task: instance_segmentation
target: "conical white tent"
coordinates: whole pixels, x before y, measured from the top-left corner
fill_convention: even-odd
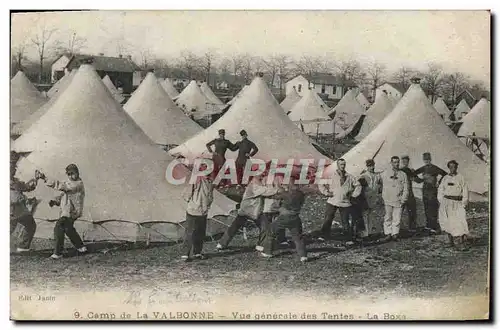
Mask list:
[[[294,122],[298,123],[300,128],[307,134],[334,134],[333,120],[326,114],[329,109],[317,94],[313,90],[308,90],[304,96],[292,107],[288,116]]]
[[[194,119],[201,119],[205,117],[221,113],[222,111],[222,106],[218,104],[214,104],[201,90],[196,81],[192,80],[184,90],[178,96],[175,101],[178,106],[186,113],[189,115],[193,115]]]
[[[165,173],[173,159],[154,144],[113,99],[94,69],[88,65],[82,65],[68,88],[44,116],[24,134],[25,140],[14,144],[14,151],[34,151],[19,162],[18,176],[23,179],[32,176],[35,167],[54,179],[65,180],[64,167],[71,163],[78,165],[85,187],[85,199],[83,216],[75,223],[86,240],[167,241],[180,239],[184,233],[181,225],[185,218],[185,203],[181,195],[187,185],[175,185],[166,180]],[[37,232],[38,237],[49,238],[53,236],[53,221],[59,214],[57,208],[49,208],[47,204],[57,193],[41,184],[32,194],[41,200],[34,215],[39,222]],[[234,206],[234,202],[214,191],[214,200],[208,217],[227,214]],[[173,176],[177,179],[189,174],[186,168],[179,165],[174,168]],[[220,232],[222,222],[212,221],[208,233]],[[32,140],[36,135],[38,140]]]
[[[29,80],[22,71],[18,71],[15,76],[11,79],[10,86],[10,115],[11,125],[21,122],[41,107],[47,100],[36,88]]]
[[[61,89],[61,85],[62,86],[66,85],[66,81],[70,75],[72,73],[70,72],[68,73],[67,73],[56,82],[47,92],[47,96],[51,99],[54,95],[58,94]]]
[[[179,109],[160,85],[154,74],[150,71],[146,76],[134,94],[127,102],[123,108],[150,138],[156,143],[162,145],[170,145],[174,144],[178,145],[202,130],[202,128]]]
[[[231,105],[235,103],[235,101],[241,97],[246,89],[248,88],[248,85],[245,85],[231,100],[226,103],[227,105]]]
[[[290,93],[286,95],[285,99],[280,103],[280,105],[286,113],[291,110],[294,105],[301,99],[301,97],[297,92],[295,88],[290,92]]]
[[[446,170],[447,162],[454,159],[460,164],[459,171],[466,178],[471,191],[482,194],[489,190],[489,178],[487,165],[469,150],[446,125],[427,98],[419,84],[412,84],[409,89],[393,111],[363,140],[343,156],[347,163],[347,169],[351,174],[358,175],[364,167],[366,159],[374,159],[378,170],[383,170],[390,167],[390,157],[395,156],[409,155],[413,166],[417,168],[423,165],[422,154],[429,151],[432,155],[433,163]],[[337,166],[333,164],[325,170],[325,176],[331,175]]]
[[[165,79],[160,81],[160,83],[161,85],[169,96],[171,99],[175,98],[180,94],[174,86],[170,78],[165,78]]]
[[[435,102],[433,105],[437,112],[442,116],[445,121],[445,122],[449,122],[449,116],[451,113],[450,111],[441,97],[439,97]]]
[[[121,104],[124,100],[125,99],[121,92],[116,88],[111,80],[107,74],[102,80],[104,84],[108,89],[113,97],[117,102]]]
[[[457,135],[460,139],[463,142],[476,154],[489,163],[490,161],[489,154],[489,150],[491,143],[490,138],[491,116],[490,103],[483,97],[470,111],[469,113],[462,118],[462,124]]]
[[[206,82],[203,82],[200,86],[201,91],[202,91],[211,102],[213,104],[222,106],[224,104],[213,92],[209,86]]]
[[[456,107],[454,113],[455,118],[457,121],[460,120],[467,115],[470,111],[471,110],[465,99],[462,99]]]
[[[77,70],[72,70],[70,73],[59,80],[60,83],[56,91],[53,93],[51,98],[41,107],[36,111],[21,122],[14,125],[12,129],[12,133],[20,135],[22,134],[45,114],[55,102],[59,96],[63,94],[66,89],[70,84]]]
[[[470,111],[466,116],[462,118],[462,124],[457,135],[460,137],[465,136],[469,136],[473,134],[478,137],[483,138],[490,139],[491,116],[490,103],[483,97]]]
[[[352,89],[346,93],[340,101],[329,113],[329,115],[334,115],[334,120],[345,132],[350,133],[365,112],[364,108],[362,107],[356,99],[356,90]]]
[[[364,94],[360,92],[357,96],[356,99],[361,105],[366,111],[371,105],[369,101],[367,99]]]
[[[315,149],[310,138],[301,131],[285,114],[261,77],[256,77],[241,97],[230,107],[228,111],[213,124],[181,145],[171,150],[170,154],[191,159],[202,156],[210,157],[206,148],[206,144],[218,136],[218,129],[226,129],[226,136],[230,141],[235,142],[240,139],[239,131],[245,128],[250,138],[258,147],[260,151],[253,157],[266,161],[274,159],[284,160],[293,159],[309,159],[318,160],[327,158]],[[227,159],[235,159],[237,154],[228,150]]]
[[[382,91],[376,90],[376,96],[375,101],[371,107],[367,111],[358,135],[356,136],[356,140],[360,141],[364,139],[370,132],[376,128],[379,123],[383,121],[386,116],[393,110],[393,105],[389,98],[387,94]]]
[[[388,95],[389,100],[391,101],[394,106],[395,107],[400,100],[401,98],[397,96],[390,94],[392,95]]]

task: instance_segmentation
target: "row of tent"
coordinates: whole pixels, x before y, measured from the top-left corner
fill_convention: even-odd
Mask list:
[[[277,159],[284,161],[307,159],[327,163],[326,176],[335,169],[335,162],[322,154],[313,139],[303,132],[278,103],[261,77],[257,77],[231,101],[226,112],[208,128],[203,129],[182,110],[179,99],[189,86],[173,99],[166,91],[165,80],[160,80],[150,72],[123,107],[90,64],[84,64],[67,76],[66,82],[61,81],[57,92],[44,99],[21,72],[11,80],[11,98],[18,97],[26,102],[40,99],[39,107],[15,123],[14,128],[23,127],[18,138],[12,142],[11,149],[26,154],[19,163],[17,177],[28,180],[38,168],[52,178],[65,180],[64,166],[70,163],[78,163],[86,188],[86,198],[83,217],[75,224],[86,240],[168,241],[181,239],[183,232],[182,226],[185,218],[185,204],[181,197],[184,185],[173,185],[165,180],[165,171],[175,158],[194,159],[200,157],[209,157],[205,144],[217,136],[218,129],[225,129],[227,138],[233,141],[239,140],[239,131],[244,128],[259,148],[258,158],[266,161]],[[343,156],[348,161],[348,171],[359,175],[366,159],[375,159],[379,171],[389,165],[390,155],[408,154],[412,159],[414,168],[421,165],[421,154],[427,151],[431,152],[437,165],[445,168],[447,160],[456,159],[473,192],[483,194],[489,191],[489,169],[487,163],[481,160],[449,129],[427,98],[418,84],[414,84],[397,104],[367,135],[361,142]],[[53,197],[54,192],[40,185],[32,194],[43,201],[36,209],[35,217],[39,223],[37,237],[52,238],[53,220],[58,217],[57,210],[49,208],[46,202]],[[227,216],[235,207],[235,202],[215,191],[215,199],[209,215],[208,234],[220,233],[227,225]],[[292,107],[299,109],[300,102],[306,109],[320,105],[315,111],[331,112],[316,94],[310,92]],[[332,109],[343,116],[347,123],[352,117],[346,105]],[[188,175],[190,170],[178,165],[173,174],[177,177]],[[171,144],[178,145],[167,153],[159,145]],[[228,152],[227,159],[236,158],[236,152]],[[11,107],[11,119],[19,108]],[[199,93],[192,86],[189,91]]]
[[[310,135],[317,134],[334,134],[338,139],[349,135],[360,141],[386,117],[398,103],[398,99],[380,90],[376,91],[375,102],[371,105],[363,94],[354,89],[348,91],[340,101],[333,109],[329,109],[320,97],[312,90],[307,90],[302,98],[294,88],[285,98],[280,105],[293,121],[299,123],[304,132]],[[471,122],[475,115],[464,118],[471,110],[465,100],[461,100],[454,112],[450,111],[442,98],[438,98],[432,106],[448,125]],[[484,127],[478,130],[481,138],[490,138],[483,133]],[[449,116],[453,113],[458,120],[452,122]],[[486,100],[482,100],[477,108],[481,108]],[[485,126],[489,125],[489,120],[485,120]],[[469,129],[466,133],[472,133]],[[461,126],[471,126],[466,124]]]

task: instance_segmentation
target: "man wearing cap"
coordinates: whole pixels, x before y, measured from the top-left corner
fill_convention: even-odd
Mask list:
[[[232,151],[236,151],[237,147],[232,143],[229,140],[225,139],[225,130],[223,129],[218,130],[219,137],[213,140],[206,144],[206,146],[209,152],[212,153],[212,159],[214,163],[214,168],[213,175],[214,179],[218,174],[219,171],[223,166],[226,160],[225,156],[227,149]],[[216,150],[212,150],[212,146],[214,146]]]
[[[382,181],[380,173],[375,172],[375,163],[373,159],[369,159],[365,161],[366,165],[366,169],[362,171],[359,179],[362,186],[366,202],[366,207],[363,211],[363,217],[365,226],[365,230],[362,234],[363,238],[369,236],[373,231],[375,227],[372,219],[374,210],[379,206],[383,204],[381,197],[382,189]]]
[[[466,208],[468,201],[468,186],[463,176],[457,173],[458,163],[454,160],[450,160],[447,165],[450,173],[444,176],[438,189],[438,200],[440,204],[439,213],[439,222],[443,231],[448,234],[449,246],[454,246],[459,250],[467,250],[465,239],[469,233],[468,226],[466,219]]]
[[[426,228],[428,230],[432,233],[438,233],[440,229],[438,221],[438,213],[439,203],[437,197],[437,192],[439,183],[446,174],[446,171],[431,163],[431,155],[428,151],[423,154],[423,160],[425,165],[417,169],[414,174],[417,178],[422,173],[423,185],[422,196],[424,205],[424,209],[427,223]],[[441,175],[441,179],[438,181],[437,177]]]
[[[353,244],[354,232],[354,223],[350,223],[349,219],[351,215],[351,198],[355,198],[359,196],[362,190],[360,183],[350,174],[345,171],[346,165],[345,159],[337,159],[337,168],[331,178],[329,183],[325,185],[319,184],[318,188],[321,193],[329,197],[327,201],[325,213],[325,219],[321,229],[322,236],[319,240],[324,240],[326,236],[330,236],[332,223],[337,210],[339,210],[343,229],[343,233],[347,241],[346,243],[349,245]]]
[[[407,210],[409,218],[409,231],[415,231],[417,226],[416,221],[417,214],[416,213],[416,201],[413,193],[412,182],[414,181],[421,184],[422,180],[414,175],[415,170],[409,167],[409,161],[410,159],[408,155],[401,156],[401,165],[400,170],[404,172],[407,176],[408,188],[408,198],[407,202],[403,204],[403,212]]]
[[[16,249],[18,253],[30,251],[30,246],[36,231],[36,223],[30,211],[27,206],[27,198],[24,193],[26,192],[30,192],[36,189],[40,173],[35,170],[35,177],[27,182],[23,182],[15,177],[17,166],[20,156],[17,152],[11,151],[10,156],[10,235],[14,232],[18,224],[20,224],[24,227],[24,231],[21,232],[21,242]]]
[[[382,197],[384,201],[385,208],[384,227],[385,241],[393,240],[396,241],[399,239],[400,224],[402,211],[402,205],[407,201],[408,195],[408,190],[407,177],[405,173],[399,169],[400,160],[398,156],[393,156],[391,159],[391,168],[385,171],[381,174],[382,182]]]
[[[243,172],[248,159],[254,156],[259,150],[255,144],[255,143],[249,140],[247,132],[244,130],[240,130],[241,140],[235,143],[235,148],[238,149],[238,155],[235,163],[236,167],[237,176],[238,184],[242,185]]]

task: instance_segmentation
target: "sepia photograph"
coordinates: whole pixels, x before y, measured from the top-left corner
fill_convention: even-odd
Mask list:
[[[492,11],[479,10],[70,10],[10,11],[10,321],[439,321],[491,320],[491,239],[490,194],[492,190],[491,147],[491,109]]]

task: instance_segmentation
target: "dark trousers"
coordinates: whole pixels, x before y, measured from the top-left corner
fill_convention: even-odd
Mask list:
[[[226,248],[234,237],[238,231],[240,229],[244,226],[247,220],[247,218],[243,216],[238,215],[233,221],[229,227],[225,232],[223,236],[219,242],[222,246],[222,247]]]
[[[334,206],[326,202],[325,219],[321,229],[322,234],[327,235],[331,234],[331,228],[334,217],[337,210],[339,211],[344,235],[352,239],[354,231],[353,232],[354,224],[349,224],[349,219],[351,212],[351,207],[340,207]]]
[[[364,210],[362,205],[353,204],[350,209],[351,219],[350,230],[349,232],[351,236],[347,237],[349,238],[353,238],[363,231],[365,230],[365,225],[363,217],[363,212]]]
[[[288,229],[291,235],[296,248],[297,253],[301,257],[306,257],[305,243],[303,238],[302,225],[301,219],[298,215],[294,215],[280,214],[276,219],[271,225],[271,230],[265,233],[263,241],[264,252],[271,255],[273,251],[277,242],[278,232]]]
[[[207,215],[201,216],[197,216],[186,213],[185,234],[185,239],[183,245],[183,255],[189,256],[194,255],[201,254],[203,246],[204,239],[206,235],[207,219]]]
[[[416,201],[414,196],[410,195],[408,198],[407,203],[406,201],[403,205],[403,212],[407,211],[408,212],[409,220],[409,228],[412,229],[416,229],[417,226],[416,221]]]
[[[212,179],[215,180],[215,179],[221,170],[222,170],[226,160],[223,156],[216,154],[214,154],[212,160],[213,160],[214,168],[212,174]],[[229,183],[227,179],[223,179],[219,182],[218,186],[222,186]]]
[[[243,176],[245,167],[245,163],[241,163],[243,162],[237,160],[235,164],[236,169],[237,179],[238,184],[243,184]]]
[[[18,218],[11,219],[10,224],[10,235],[14,232],[18,223],[22,225],[24,229],[21,234],[21,241],[18,247],[24,249],[29,249],[35,233],[36,231],[36,224],[34,218],[30,215],[26,215]]]
[[[269,236],[269,231],[271,230],[271,226],[272,222],[276,219],[279,214],[279,212],[267,212],[262,214],[259,218],[259,222],[260,230],[259,237],[257,245],[262,246],[265,238],[268,234]],[[286,241],[286,238],[285,229],[281,230],[277,233],[277,241],[280,243]]]
[[[74,222],[77,220],[72,218],[66,217],[61,217],[56,223],[54,230],[54,235],[55,243],[54,254],[61,255],[64,247],[64,240],[65,234],[69,238],[71,242],[77,249],[83,247],[83,242],[80,236],[74,227]]]
[[[429,191],[423,190],[423,198],[424,210],[428,227],[435,230],[439,230],[440,228],[438,221],[439,203],[437,199],[437,191]]]

